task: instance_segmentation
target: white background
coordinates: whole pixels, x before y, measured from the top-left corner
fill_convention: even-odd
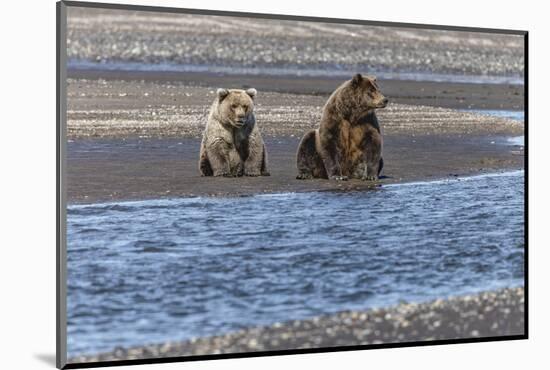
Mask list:
[[[1,277],[1,368],[28,369],[53,368],[55,349],[55,87],[55,6],[54,0],[20,1],[12,0],[2,3],[1,42],[0,114],[1,202],[2,221],[0,225]],[[550,139],[548,61],[550,47],[548,14],[543,1],[426,1],[422,0],[360,1],[281,0],[264,2],[256,0],[147,1],[127,0],[126,3],[210,9],[390,21],[530,30],[529,73],[530,118],[529,235],[530,340],[520,341],[300,355],[140,366],[131,368],[150,369],[271,369],[308,367],[358,369],[370,368],[473,369],[481,368],[494,369],[547,368],[550,345],[548,273],[550,260],[548,250],[548,221],[545,217],[549,203],[548,149]]]

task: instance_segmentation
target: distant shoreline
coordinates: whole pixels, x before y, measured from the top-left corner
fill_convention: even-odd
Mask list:
[[[273,351],[290,349],[339,347],[344,346],[399,343],[455,339],[498,337],[503,336],[521,336],[525,334],[524,319],[524,287],[515,287],[421,303],[403,303],[395,306],[364,311],[346,311],[305,320],[297,320],[260,327],[246,329],[224,335],[129,348],[118,348],[112,351],[95,355],[77,356],[69,359],[69,363],[78,363],[168,357],[179,357],[227,353],[246,353],[258,351]]]
[[[524,39],[522,35],[493,34],[488,33],[405,28],[397,26],[381,26],[287,20],[200,15],[136,12],[124,10],[77,8],[70,7],[68,13],[68,58],[105,63],[110,62],[183,65],[237,66],[248,69],[281,68],[296,66],[303,69],[355,70],[365,73],[388,70],[442,74],[499,76],[524,74]]]

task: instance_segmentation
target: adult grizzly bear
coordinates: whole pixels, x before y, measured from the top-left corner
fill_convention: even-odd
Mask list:
[[[307,132],[300,142],[297,154],[298,179],[323,178],[327,179],[344,180],[351,178],[356,178],[369,181],[378,179],[383,163],[381,155],[382,145],[382,138],[378,121],[375,112],[375,108],[384,108],[389,100],[381,94],[375,77],[357,74],[350,80],[345,82],[335,90],[324,106],[320,125],[318,129]]]
[[[241,176],[268,176],[267,167],[267,156],[265,146],[255,120],[253,100],[257,93],[255,89],[251,88],[245,91],[236,89],[218,89],[217,93],[211,108],[207,124],[203,134],[200,151],[199,170],[202,176],[224,176],[228,177]]]

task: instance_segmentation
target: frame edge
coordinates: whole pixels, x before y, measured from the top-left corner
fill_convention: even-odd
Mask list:
[[[76,7],[139,11],[178,13],[219,16],[248,17],[270,19],[296,21],[316,22],[346,24],[368,25],[373,26],[396,27],[437,30],[471,32],[494,33],[516,35],[524,35],[529,31],[525,30],[499,29],[468,26],[458,26],[434,24],[380,21],[340,18],[334,18],[315,16],[303,16],[299,15],[262,13],[233,11],[206,9],[198,9],[145,5],[136,5],[126,4],[63,0],[61,1],[67,6]]]
[[[67,291],[66,286],[67,271],[66,248],[66,201],[65,190],[66,116],[66,48],[67,6],[63,1],[58,1],[56,5],[56,128],[56,233],[56,367],[60,369],[65,367],[67,363],[66,300]]]

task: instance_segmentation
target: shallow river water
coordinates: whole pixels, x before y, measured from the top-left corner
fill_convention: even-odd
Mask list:
[[[247,327],[315,316],[343,310],[385,306],[405,301],[418,301],[524,284],[524,171],[516,171],[454,180],[390,185],[368,192],[334,193],[328,192],[261,195],[245,197],[170,199],[68,206],[68,356],[110,350],[117,346],[131,346],[219,334]]]

